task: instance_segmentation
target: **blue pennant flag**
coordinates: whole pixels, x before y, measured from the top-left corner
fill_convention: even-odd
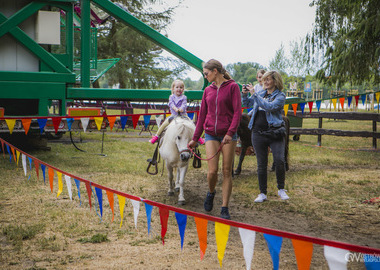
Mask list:
[[[194,117],[194,113],[187,113],[188,116],[192,121]]]
[[[153,206],[146,203],[145,202],[145,207],[147,218],[148,236],[150,233],[150,228],[151,220],[151,216],[153,208]]]
[[[348,104],[349,109],[352,101],[352,96],[349,96],[348,98],[347,96]]]
[[[92,186],[90,182],[90,187],[93,195],[95,199],[94,201],[94,205],[96,213],[99,217],[100,219],[100,223],[102,220],[102,218],[98,212],[97,204],[96,202],[98,201],[97,197],[97,193],[95,192],[94,191]]]
[[[66,121],[68,126],[68,130],[71,131],[71,128],[74,121],[74,118],[67,118]]]
[[[363,258],[365,263],[365,266],[367,270],[376,270],[380,269],[380,255],[374,255],[364,254]]]
[[[278,270],[279,268],[279,256],[281,249],[283,238],[281,237],[276,236],[267,234],[263,234],[268,246],[269,251],[273,262],[273,268],[274,270]]]
[[[175,216],[177,221],[178,226],[181,239],[181,251],[183,248],[184,238],[185,232],[187,221],[187,215],[182,214],[175,212]]]
[[[249,108],[247,108],[247,113],[251,113],[249,112],[254,108],[251,107]]]
[[[40,133],[42,134],[44,130],[44,126],[45,127],[47,122],[47,118],[42,118],[44,119],[37,119],[38,124],[40,129]]]
[[[46,180],[45,176],[45,172],[46,166],[42,164],[41,165],[40,164],[41,168],[43,174],[44,184],[46,184],[46,181],[45,178]]]
[[[80,181],[76,179],[74,179],[75,183],[77,187],[78,193],[77,191],[80,203],[80,207],[81,206],[81,202],[80,187]]]
[[[95,187],[95,190],[98,200],[100,212],[101,218],[102,216],[103,211],[102,202],[102,189],[101,189],[97,187]]]
[[[299,103],[301,109],[302,115],[304,112],[305,104],[307,103]]]
[[[124,130],[127,122],[128,116],[120,116],[120,118],[122,130]]]
[[[32,158],[28,156],[29,163],[30,167],[29,165],[30,169],[30,174],[28,178],[28,180],[30,180],[32,171]]]
[[[6,144],[6,147],[10,157],[10,164],[12,161],[12,156],[10,148],[8,144]]]
[[[364,94],[361,95],[362,104],[365,105],[366,97],[366,95]]]
[[[317,100],[316,102],[316,106],[318,110],[318,112],[319,112],[321,105],[321,100]]]
[[[144,120],[144,125],[146,129],[149,125],[151,117],[151,115],[145,115],[143,116]]]

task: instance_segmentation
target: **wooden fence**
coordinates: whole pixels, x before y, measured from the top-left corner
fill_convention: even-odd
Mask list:
[[[318,128],[311,129],[301,128],[290,128],[290,135],[318,135],[318,146],[322,146],[322,135],[344,136],[353,137],[372,137],[372,144],[374,149],[378,148],[377,147],[377,139],[380,139],[380,132],[377,132],[377,122],[380,122],[380,114],[376,113],[360,113],[352,112],[354,113],[346,112],[319,112],[307,113],[301,114],[298,110],[296,117],[305,118],[318,118],[319,120]],[[322,118],[336,119],[353,120],[361,120],[372,121],[372,131],[352,131],[342,130],[322,129]],[[289,111],[288,114],[293,115],[293,111]]]

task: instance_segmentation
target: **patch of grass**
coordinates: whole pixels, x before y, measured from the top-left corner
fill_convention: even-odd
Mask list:
[[[83,243],[97,243],[108,242],[109,240],[107,235],[105,234],[101,234],[99,233],[94,235],[90,238],[82,238],[78,240],[78,242]]]
[[[155,244],[160,242],[162,241],[160,236],[156,236],[156,237],[149,239],[141,239],[133,241],[129,243],[132,246],[142,246],[151,244]]]
[[[21,248],[22,246],[22,241],[27,240],[34,238],[37,234],[44,232],[45,228],[45,224],[37,224],[35,225],[9,225],[3,228],[2,232],[6,237],[7,239],[13,243],[16,247]]]
[[[62,247],[56,241],[56,236],[54,235],[50,237],[43,237],[39,239],[38,238],[38,243],[40,246],[41,250],[50,250],[54,252],[56,252],[62,250]]]

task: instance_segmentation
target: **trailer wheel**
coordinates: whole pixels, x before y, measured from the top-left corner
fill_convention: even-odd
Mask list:
[[[293,137],[293,141],[299,141],[300,137],[300,135],[294,135]]]

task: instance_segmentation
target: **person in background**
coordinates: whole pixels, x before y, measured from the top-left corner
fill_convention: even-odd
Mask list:
[[[285,133],[276,138],[274,138],[268,134],[270,130],[279,130],[285,125],[281,114],[284,106],[286,97],[283,91],[283,83],[281,75],[276,71],[268,71],[262,77],[264,88],[263,90],[256,92],[251,85],[243,87],[242,96],[242,102],[243,106],[252,107],[252,115],[248,126],[252,132],[252,142],[257,159],[257,169],[260,193],[254,201],[259,203],[267,200],[267,178],[268,152],[269,146],[272,151],[276,174],[278,194],[282,200],[290,199],[284,188],[285,184]],[[250,91],[253,92],[250,98],[247,96]]]
[[[262,78],[265,73],[265,70],[264,69],[260,69],[257,72],[257,74],[256,78],[258,83],[256,84],[250,93],[252,95],[255,91],[256,93],[258,92],[262,90],[263,90],[263,83]]]
[[[172,94],[171,96],[170,94],[168,105],[170,109],[171,115],[171,116],[166,118],[162,125],[160,127],[155,135],[153,135],[149,142],[153,144],[159,139],[161,135],[164,130],[176,116],[183,116],[187,117],[187,98],[184,94],[184,82],[180,80],[174,80],[171,86]],[[199,143],[204,145],[204,139],[200,137],[199,139]]]
[[[220,152],[222,155],[222,169],[223,173],[222,192],[222,200],[221,217],[227,219],[231,219],[229,212],[228,206],[232,189],[232,167],[234,158],[237,139],[237,129],[240,122],[241,114],[241,96],[239,86],[231,77],[219,61],[212,59],[203,65],[203,71],[204,77],[212,84],[205,88],[201,104],[200,112],[193,138],[189,143],[189,147],[193,148],[203,131],[205,132],[205,140],[206,154],[208,161],[208,170],[207,177],[209,190],[207,193],[204,203],[205,211],[210,212],[213,208],[213,203],[216,192],[215,188],[218,180],[218,171]]]

